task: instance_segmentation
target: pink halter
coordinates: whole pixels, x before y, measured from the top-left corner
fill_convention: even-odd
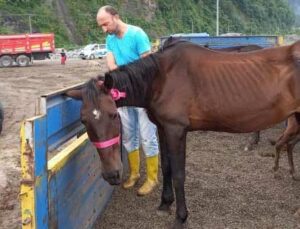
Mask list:
[[[121,98],[125,98],[126,96],[126,92],[121,92],[117,89],[114,89],[114,88],[110,90],[110,93],[113,100],[115,100],[115,101],[120,99]]]
[[[111,96],[114,101],[115,99],[115,101],[120,99],[121,98],[125,98],[126,96],[126,92],[120,92],[118,89],[112,88],[110,91]],[[98,85],[100,86],[103,85],[104,82],[102,81],[98,81]]]
[[[106,141],[92,142],[95,147],[99,149],[102,149],[107,148],[114,145],[115,144],[119,144],[120,140],[120,135],[119,135],[116,137]]]

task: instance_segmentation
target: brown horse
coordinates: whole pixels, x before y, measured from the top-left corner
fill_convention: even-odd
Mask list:
[[[107,163],[104,167],[104,178],[111,184],[120,184],[121,174],[121,164],[120,155],[114,151],[119,148],[118,141],[120,127],[116,107],[125,106],[137,106],[147,108],[150,119],[157,124],[161,150],[161,162],[163,177],[163,188],[159,210],[168,212],[174,200],[173,186],[174,187],[176,200],[176,217],[173,228],[182,228],[188,214],[185,201],[184,183],[185,179],[186,135],[188,131],[203,130],[237,133],[253,132],[268,128],[286,119],[290,116],[300,112],[300,42],[287,46],[260,50],[247,53],[232,53],[216,52],[188,42],[183,42],[164,48],[164,51],[155,53],[149,56],[105,74],[104,84],[98,85],[95,80],[90,81],[88,87],[84,90],[72,91],[66,94],[83,100],[83,107],[81,111],[81,117],[85,124],[90,138],[98,149],[102,162]],[[123,92],[110,92],[113,88]],[[92,96],[88,96],[89,90],[93,91]],[[113,98],[118,99],[114,103]]]

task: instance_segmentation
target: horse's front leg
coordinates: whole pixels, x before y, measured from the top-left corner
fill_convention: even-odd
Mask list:
[[[158,207],[159,213],[160,215],[160,212],[165,212],[169,214],[171,213],[170,208],[171,205],[174,201],[174,195],[172,183],[172,178],[171,169],[170,158],[167,146],[166,139],[165,135],[162,129],[163,128],[158,127],[158,131],[160,143],[161,157],[161,164],[163,179],[163,187],[160,206]]]
[[[165,128],[166,139],[168,151],[170,155],[171,171],[173,183],[175,189],[176,203],[176,218],[174,223],[173,228],[182,228],[183,224],[186,220],[188,215],[185,199],[184,183],[185,181],[185,171],[186,137],[186,132],[183,126],[175,125],[170,125]]]
[[[260,131],[255,132],[251,133],[250,137],[248,138],[248,142],[244,149],[244,151],[251,151],[253,149],[254,145],[257,145],[260,139]]]

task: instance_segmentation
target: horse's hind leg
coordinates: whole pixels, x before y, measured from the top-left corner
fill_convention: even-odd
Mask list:
[[[300,181],[300,177],[296,177],[295,174],[295,170],[293,158],[293,150],[296,144],[300,141],[300,138],[299,133],[287,146],[288,162],[289,162],[290,170],[289,170],[291,175],[294,180],[299,181]]]
[[[292,146],[293,144],[292,140],[296,139],[296,137],[299,132],[299,125],[295,115],[288,117],[288,123],[287,127],[284,132],[280,137],[276,143],[275,160],[274,171],[277,171],[279,167],[279,164],[280,152],[283,146],[287,144],[288,151],[288,155],[289,161],[290,161],[293,161],[292,153],[294,147]],[[293,167],[289,168],[292,169],[293,169]],[[291,162],[290,162],[290,166],[291,166]],[[292,166],[293,164],[293,162],[292,162]]]
[[[253,149],[254,145],[257,145],[260,139],[260,131],[255,132],[251,133],[250,137],[248,139],[248,144],[245,146],[244,151],[251,151]]]

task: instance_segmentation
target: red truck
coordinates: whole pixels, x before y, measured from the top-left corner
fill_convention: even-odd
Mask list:
[[[49,58],[49,53],[55,52],[54,34],[50,33],[51,34],[44,34],[38,33],[36,34],[31,34],[9,35],[0,35],[0,67],[7,67],[12,66],[15,62],[19,66],[28,66],[30,62],[34,59],[35,60],[41,60]]]

